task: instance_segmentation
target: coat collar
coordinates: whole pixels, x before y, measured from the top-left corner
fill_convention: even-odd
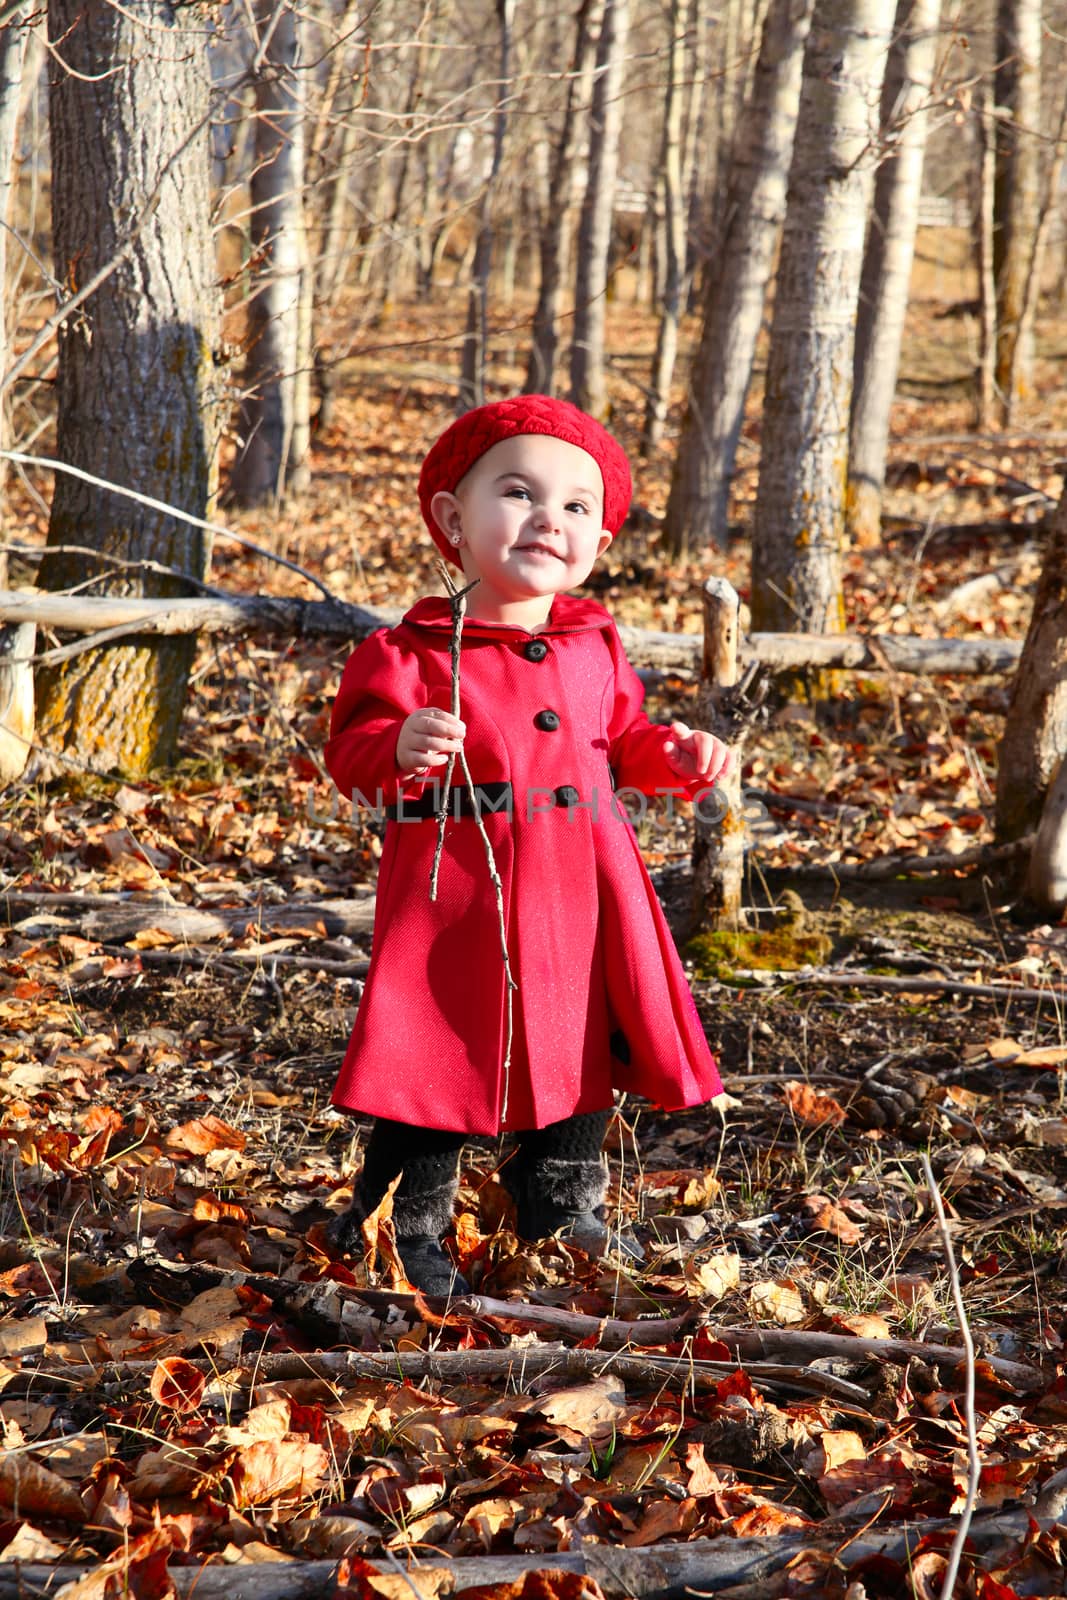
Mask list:
[[[611,626],[610,614],[597,602],[584,597],[562,594],[555,597],[547,624],[536,632],[538,637],[588,631],[598,631]],[[451,612],[448,600],[445,596],[430,596],[419,601],[404,615],[403,624],[438,632],[451,633]],[[464,634],[503,639],[525,639],[534,636],[522,628],[467,618],[464,623]]]

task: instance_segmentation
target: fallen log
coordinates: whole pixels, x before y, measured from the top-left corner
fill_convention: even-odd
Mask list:
[[[205,910],[157,895],[127,897],[116,894],[53,894],[18,892],[0,894],[0,918],[9,925],[28,923],[38,929],[47,922],[58,928],[75,927],[82,936],[117,943],[146,928],[158,929],[176,939],[191,941],[229,939],[251,927],[258,931],[276,931],[297,927],[322,927],[324,937],[369,937],[373,925],[374,897],[370,894],[356,899],[292,900],[276,904],[255,903]]]
[[[800,1554],[825,1556],[827,1563],[846,1571],[876,1558],[906,1564],[930,1535],[952,1535],[956,1519],[935,1519],[857,1531],[855,1524],[840,1521],[814,1524],[807,1534],[747,1538],[727,1535],[684,1543],[629,1547],[582,1541],[578,1550],[548,1555],[451,1557],[443,1551],[438,1559],[372,1560],[366,1563],[381,1580],[382,1600],[434,1600],[474,1586],[520,1582],[528,1572],[585,1574],[608,1596],[628,1596],[638,1600],[685,1600],[695,1592],[715,1593],[736,1585],[765,1582]],[[279,1561],[242,1565],[220,1562],[181,1566],[172,1562],[166,1570],[179,1596],[205,1600],[317,1600],[333,1591],[338,1562],[331,1560],[297,1561],[283,1558]],[[0,1564],[0,1600],[28,1600],[32,1596],[49,1594],[102,1568],[121,1574],[121,1563],[61,1565],[16,1562]],[[971,1524],[969,1545],[988,1562],[995,1556],[1009,1557],[1036,1526],[1045,1529],[1056,1526],[1056,1520],[1021,1509],[978,1518]],[[371,1588],[379,1588],[374,1576],[368,1574]]]
[[[0,622],[32,622],[65,632],[91,634],[108,630],[126,630],[132,634],[236,633],[253,632],[358,641],[379,627],[393,625],[402,614],[396,609],[365,607],[338,600],[307,600],[266,595],[217,595],[172,599],[151,599],[0,590]],[[932,639],[899,634],[834,635],[754,633],[740,643],[739,660],[741,667],[756,659],[772,670],[837,667],[876,672],[1002,675],[1013,670],[1021,652],[1021,642],[1007,639]],[[619,633],[632,662],[641,667],[697,671],[702,655],[702,636],[620,627]]]

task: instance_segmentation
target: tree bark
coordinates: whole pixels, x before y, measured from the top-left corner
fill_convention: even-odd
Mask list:
[[[983,432],[992,428],[996,386],[997,302],[994,263],[996,136],[992,105],[987,87],[980,85],[977,92],[975,109],[980,153],[977,181],[977,197],[974,245],[979,288],[979,361],[975,413],[976,427]]]
[[[524,392],[554,394],[560,315],[568,249],[576,167],[586,128],[593,65],[596,53],[601,0],[582,0],[576,21],[576,39],[562,127],[554,156],[547,204],[540,239],[540,281],[537,305],[534,313]]]
[[[629,0],[606,0],[597,54],[596,77],[591,111],[589,171],[579,231],[573,344],[571,354],[571,398],[580,408],[605,421],[608,409],[605,375],[605,310],[623,102],[622,95],[629,24]]]
[[[197,7],[147,0],[135,16],[102,0],[50,0],[48,36],[63,43],[50,60],[54,256],[57,279],[75,288],[116,257],[138,223],[137,239],[102,285],[59,330],[57,453],[63,461],[155,496],[198,517],[206,516],[214,492],[218,405],[213,366],[217,313],[208,180],[208,69],[204,18]],[[195,641],[137,641],[90,652],[38,674],[39,738],[47,747],[136,775],[172,757]],[[210,547],[201,529],[64,475],[54,486],[48,545],[82,545],[131,561],[152,560],[201,579],[206,575]],[[95,593],[181,595],[188,591],[181,579],[153,573],[117,576],[109,562],[55,552],[42,562],[40,585],[54,590],[91,582]]]
[[[1053,516],[1030,624],[1012,687],[1004,734],[999,746],[996,803],[996,837],[999,843],[1016,838],[1038,827],[1049,787],[1067,751],[1067,492]]]
[[[959,1522],[957,1517],[879,1526],[829,1519],[796,1535],[720,1535],[714,1538],[627,1548],[585,1539],[577,1551],[495,1556],[452,1556],[420,1547],[421,1560],[410,1568],[408,1593],[447,1596],[472,1588],[511,1586],[519,1593],[525,1574],[573,1574],[574,1583],[546,1581],[537,1586],[553,1593],[590,1593],[577,1579],[585,1575],[608,1595],[637,1600],[688,1600],[694,1591],[714,1594],[735,1588],[748,1595],[781,1593],[776,1575],[801,1556],[824,1552],[827,1566],[845,1571],[890,1562],[906,1569],[922,1548],[949,1541]],[[169,1567],[167,1574],[181,1600],[318,1600],[336,1590],[337,1554],[333,1559],[289,1561],[227,1566],[207,1564]],[[1040,1505],[976,1517],[969,1528],[970,1547],[984,1555],[983,1566],[1010,1565],[1035,1526],[1052,1533],[1058,1518]],[[85,1575],[101,1572],[101,1563],[56,1565],[15,1561],[0,1565],[0,1600],[24,1600],[27,1594],[55,1593]],[[383,1577],[382,1596],[399,1593],[396,1555],[387,1561],[367,1560],[359,1575],[365,1593],[375,1595],[374,1575]]]
[[[502,160],[508,121],[507,100],[509,89],[512,30],[516,0],[498,0],[499,36],[499,76],[498,97],[494,117],[491,167],[483,192],[472,276],[468,294],[467,327],[463,346],[458,408],[462,411],[484,404],[486,366],[488,355],[488,300],[493,251],[493,228],[492,207]]]
[[[776,631],[841,632],[844,620],[841,580],[848,429],[856,310],[867,212],[873,178],[878,105],[891,32],[892,7],[888,0],[816,0],[807,48],[776,295],[763,422],[763,443],[753,540],[752,613],[755,627]]]
[[[882,94],[881,135],[884,157],[877,172],[873,210],[861,275],[855,349],[846,519],[850,541],[863,549],[880,544],[882,499],[892,403],[894,399],[911,274],[925,154],[927,113],[939,35],[940,0],[898,0],[892,45]]]
[[[812,0],[773,0],[766,17],[751,96],[740,120],[717,273],[708,272],[702,330],[690,380],[689,399],[664,522],[671,553],[682,557],[691,546],[727,542],[729,490],[771,268],[786,204],[787,179],[797,120],[804,48],[810,25]]]
[[[30,7],[28,0],[0,28],[0,378],[10,366],[10,311],[7,292],[8,274],[8,225],[14,200],[13,167],[21,101],[22,75],[27,43],[31,32]],[[4,393],[0,399],[0,449],[8,446],[8,408],[11,397]],[[6,462],[0,460],[0,539],[6,525],[5,506]],[[0,584],[6,584],[7,555],[0,549]]]
[[[247,304],[246,357],[242,380],[239,451],[232,467],[229,490],[236,503],[245,506],[277,504],[306,451],[309,438],[309,386],[300,379],[309,362],[306,315],[308,264],[304,214],[305,69],[302,62],[300,11],[288,3],[278,12],[272,0],[257,0],[255,14],[259,35],[268,41],[255,80],[255,133],[250,184],[252,266]]]
[[[735,930],[743,925],[742,896],[744,876],[744,824],[741,787],[741,750],[735,747],[730,770],[708,798],[718,801],[713,817],[706,812],[706,801],[696,807],[692,858],[694,921],[699,928]],[[739,598],[730,582],[715,576],[704,583],[704,642],[699,707],[700,725],[729,744],[738,746],[737,735],[722,714],[722,693],[735,685],[738,678],[738,632]]]
[[[687,7],[686,0],[670,0],[669,19],[670,39],[663,119],[660,164],[663,187],[664,219],[664,262],[661,309],[641,446],[645,455],[662,440],[677,352],[685,266],[685,232],[686,212],[682,165],[682,121],[686,50],[685,14]]]
[[[996,375],[1005,426],[1015,400],[1026,397],[1032,388],[1033,326],[1023,318],[1029,264],[1034,250],[1039,218],[1041,147],[1041,66],[1042,0],[997,0],[995,95],[997,109],[994,262],[997,296],[997,344]]]

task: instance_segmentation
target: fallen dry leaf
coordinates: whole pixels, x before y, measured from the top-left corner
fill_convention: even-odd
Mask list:
[[[234,1487],[234,1503],[239,1509],[269,1503],[277,1499],[290,1499],[315,1492],[331,1467],[325,1448],[300,1436],[278,1440],[260,1440],[241,1450],[229,1469],[229,1475]]]
[[[687,1278],[697,1286],[702,1297],[712,1301],[719,1300],[740,1285],[740,1257],[737,1253],[726,1251],[702,1260],[690,1262],[686,1274]]]
[[[863,1236],[863,1229],[854,1222],[833,1202],[822,1193],[803,1196],[800,1209],[806,1232],[826,1232],[846,1244],[856,1244]]]
[[[243,1151],[247,1142],[245,1134],[210,1115],[201,1119],[195,1119],[172,1129],[166,1136],[166,1144],[169,1149],[196,1155],[204,1155],[221,1149]]]
[[[550,1425],[564,1428],[594,1442],[609,1438],[627,1412],[625,1389],[617,1378],[608,1375],[593,1382],[539,1396],[535,1410]]]
[[[182,1415],[194,1412],[199,1408],[207,1382],[206,1376],[188,1362],[179,1357],[170,1357],[159,1360],[150,1381],[150,1394],[157,1404]]]
[[[86,1520],[86,1513],[80,1496],[65,1480],[24,1453],[8,1450],[0,1459],[0,1504],[25,1517],[39,1517],[81,1524]]]
[[[783,1086],[783,1094],[787,1105],[797,1120],[809,1126],[840,1126],[846,1119],[846,1112],[839,1102],[830,1095],[814,1088],[809,1084],[791,1080]]]
[[[751,1315],[756,1319],[773,1321],[781,1326],[794,1325],[805,1321],[806,1311],[802,1296],[792,1280],[765,1280],[753,1285],[749,1292],[748,1302]]]

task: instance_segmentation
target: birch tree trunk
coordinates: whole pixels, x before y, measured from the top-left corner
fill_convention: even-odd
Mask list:
[[[300,12],[288,3],[279,12],[271,0],[257,0],[255,11],[262,60],[255,78],[255,134],[250,188],[252,268],[247,305],[246,360],[242,378],[243,395],[240,411],[240,446],[230,475],[230,494],[239,505],[249,506],[277,503],[306,452],[309,436],[309,384],[300,379],[309,362],[306,303],[309,275],[303,204],[306,70],[302,63]]]
[[[992,428],[996,385],[997,300],[994,264],[996,133],[988,87],[980,85],[977,92],[975,110],[979,144],[974,242],[979,291],[979,361],[975,413],[976,426],[981,432]]]
[[[575,296],[574,333],[570,364],[571,397],[575,404],[603,421],[608,410],[604,365],[605,347],[605,307],[623,102],[622,94],[629,23],[629,0],[606,0],[597,54],[596,77],[590,121],[589,171],[579,230]]]
[[[576,39],[562,127],[555,153],[539,246],[540,281],[537,305],[534,313],[524,392],[554,394],[560,315],[570,233],[575,173],[585,131],[602,0],[582,0],[576,21]]]
[[[641,443],[642,453],[649,453],[662,439],[677,351],[685,266],[685,233],[686,213],[682,165],[682,119],[686,53],[685,0],[670,0],[669,20],[670,40],[661,147],[661,170],[664,210],[664,261],[661,311]]]
[[[854,361],[846,531],[855,545],[869,549],[880,544],[882,500],[891,411],[896,387],[922,185],[929,101],[939,35],[940,0],[898,0],[892,45],[882,94],[881,141],[890,148],[877,171],[873,211],[861,275]]]
[[[144,0],[136,15],[105,0],[49,0],[48,37],[62,41],[63,65],[53,55],[49,64],[55,276],[74,288],[117,259],[111,275],[59,330],[56,456],[72,465],[205,518],[213,495],[219,403],[212,364],[217,330],[217,298],[210,218],[206,17],[199,7]],[[97,766],[139,774],[173,755],[195,639],[145,640],[94,649],[38,674],[39,738],[46,746]],[[40,586],[55,590],[91,581],[95,594],[182,595],[207,574],[209,547],[202,531],[62,474],[54,487],[48,544],[90,546],[99,556],[51,553],[41,565]]]
[[[1047,789],[1067,751],[1067,492],[1052,517],[1045,556],[1029,628],[1012,686],[1004,734],[998,749],[998,773],[996,803],[996,836],[999,843],[1018,838],[1038,825]]]
[[[873,180],[879,102],[892,26],[892,0],[816,0],[807,47],[776,294],[763,422],[763,444],[753,540],[752,623],[759,630],[837,632],[843,629],[841,564],[855,321],[867,213]]]
[[[772,0],[766,16],[751,96],[739,123],[717,273],[708,273],[702,330],[690,378],[688,403],[671,483],[664,527],[671,550],[676,557],[713,540],[723,547],[727,543],[729,490],[764,307],[766,288],[786,206],[787,180],[796,127],[804,49],[810,25],[812,0]]]
[[[1026,283],[1038,227],[1040,202],[1041,132],[1041,53],[1042,19],[1041,0],[998,0],[996,42],[995,98],[999,115],[996,126],[997,161],[995,195],[994,268],[997,292],[997,349],[996,374],[1005,425],[1015,400],[1027,396],[1032,388],[1033,324],[1024,318]]]
[[[493,249],[492,207],[502,160],[507,127],[507,101],[509,89],[512,30],[516,0],[498,0],[499,36],[499,74],[498,99],[494,117],[491,168],[484,188],[468,302],[467,325],[462,354],[459,405],[461,412],[485,403],[485,375],[488,350],[488,298]]]

